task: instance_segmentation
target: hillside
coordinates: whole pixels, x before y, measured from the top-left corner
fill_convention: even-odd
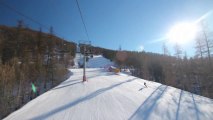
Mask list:
[[[211,66],[205,67],[209,64],[203,64],[202,69],[198,66],[203,62],[198,59],[180,59],[170,56],[166,56],[154,53],[122,51],[111,50],[98,47],[87,46],[87,50],[93,53],[93,57],[90,57],[86,65],[88,69],[86,73],[88,82],[82,84],[82,69],[69,69],[69,72],[66,70],[67,67],[78,68],[82,67],[83,55],[79,53],[75,55],[76,45],[75,43],[65,41],[55,36],[53,32],[45,33],[21,27],[12,27],[0,26],[0,54],[1,58],[0,71],[0,91],[1,95],[0,102],[1,107],[0,112],[0,118],[16,110],[18,110],[4,119],[89,119],[151,119],[182,119],[213,119],[213,111],[209,108],[213,107],[213,103],[212,99],[193,94],[184,90],[190,91],[197,94],[204,95],[211,98],[212,94],[211,82],[208,81],[211,79]],[[133,75],[139,77],[135,77],[122,73],[116,74],[109,72],[104,68],[115,65],[123,69],[130,68],[134,70]],[[70,71],[72,75],[64,83],[63,81]],[[33,93],[31,86],[33,83],[37,89],[36,93]],[[83,50],[82,45],[78,45],[82,54]],[[148,87],[143,86],[145,81]],[[201,75],[199,71],[204,69]],[[171,85],[178,88],[170,87]]]
[[[50,33],[44,33],[42,30],[36,31],[20,25],[17,27],[0,26],[0,119],[4,117],[10,113],[18,109],[31,100],[55,86],[67,78],[69,72],[66,68],[71,66],[74,64],[73,59],[75,55],[76,45],[75,43],[66,41],[54,35],[53,29],[50,30]],[[37,86],[37,90],[31,91],[33,86]]]
[[[35,62],[39,61],[39,59],[43,59],[40,61],[47,62],[47,56],[51,57],[52,61],[54,60],[61,63],[64,62],[69,62],[69,60],[74,58],[76,50],[76,43],[72,42],[73,41],[68,41],[56,36],[54,33],[53,27],[52,29],[51,27],[49,33],[46,33],[42,31],[42,29],[38,30],[34,30],[26,27],[22,25],[18,25],[17,27],[12,27],[8,26],[0,25],[0,64],[6,64],[10,63],[13,59],[19,59],[20,63],[24,63]]]
[[[114,63],[109,60],[105,58],[101,55],[96,55],[98,56],[95,56],[91,59],[89,59],[87,65],[86,63],[87,68],[101,68],[105,67],[109,66],[107,67],[114,65]]]
[[[124,74],[115,74],[107,71],[107,69],[100,68],[87,68],[87,74],[88,82],[82,83],[82,69],[70,69],[72,75],[64,82],[33,100],[28,103],[20,109],[9,115],[3,120],[28,119],[34,120],[47,119],[79,120],[88,119],[97,119],[122,120],[126,119],[141,120],[156,120],[160,119],[167,120],[187,120],[191,119],[204,120],[213,120],[213,100],[208,98],[197,95],[178,89],[158,83],[149,81],[128,75]],[[95,67],[94,64],[89,62],[90,67]],[[147,89],[144,85],[145,81],[147,85]],[[104,61],[102,65],[106,64]]]
[[[42,32],[42,30],[37,31],[27,28],[19,26],[19,27],[0,26],[0,48],[1,46],[0,53],[1,59],[3,63],[6,62],[14,57],[17,57],[22,58],[26,56],[26,54],[29,54],[34,57],[38,54],[43,54],[47,53],[47,49],[57,52],[64,51],[69,52],[74,56],[75,54],[76,46],[74,42],[69,42],[58,37],[54,35],[54,31],[50,29],[50,33],[46,33]]]

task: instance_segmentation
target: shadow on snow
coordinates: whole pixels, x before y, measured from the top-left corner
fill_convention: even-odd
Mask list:
[[[54,90],[61,89],[62,88],[70,86],[81,83],[83,82],[78,80],[78,82],[76,82],[69,84],[58,87],[51,89]]]
[[[176,113],[176,120],[180,119],[178,117],[179,115],[180,105],[183,93],[183,91],[182,89],[179,96],[179,100]]]
[[[159,87],[155,89],[151,94],[142,104],[129,119],[129,120],[137,118],[143,120],[147,120],[150,115],[151,114],[153,109],[156,105],[157,102],[161,97],[165,91],[167,87],[168,86],[161,85],[159,86],[157,86]]]
[[[33,118],[30,120],[36,120],[45,119],[59,112],[72,107],[76,105],[86,101],[92,99],[101,94],[102,94],[107,91],[123,84],[126,83],[134,81],[134,80],[138,78],[133,78],[135,79],[132,79],[122,82],[112,85],[112,86],[100,89],[90,94],[85,96],[85,97],[80,98],[72,102],[57,108],[48,112]]]

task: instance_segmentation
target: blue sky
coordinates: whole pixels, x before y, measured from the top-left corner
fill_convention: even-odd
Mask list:
[[[78,0],[81,8],[88,32],[93,45],[111,49],[118,49],[121,44],[123,50],[139,51],[141,47],[146,51],[153,52],[162,53],[162,47],[163,41],[157,42],[151,42],[157,39],[164,37],[172,27],[177,23],[187,21],[191,22],[195,21],[205,14],[213,9],[213,0]],[[47,26],[53,26],[54,30],[60,37],[77,42],[80,40],[87,40],[85,32],[75,0],[1,0],[3,1],[15,9]],[[16,14],[15,12],[1,5],[0,6],[0,24],[3,25],[16,26],[18,18],[24,20],[25,24],[34,29],[38,29],[40,26],[25,18]],[[194,54],[194,44],[189,44],[182,47],[190,55]],[[213,16],[212,14],[206,18],[210,29],[213,28]],[[173,53],[173,45],[167,44],[171,54]]]

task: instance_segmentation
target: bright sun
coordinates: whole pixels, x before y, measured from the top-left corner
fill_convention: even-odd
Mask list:
[[[174,44],[174,43],[181,44],[186,44],[188,43],[196,37],[196,32],[197,34],[198,29],[197,25],[193,23],[189,23],[185,22],[183,23],[181,23],[177,24],[171,28],[171,29],[167,35],[168,41]]]

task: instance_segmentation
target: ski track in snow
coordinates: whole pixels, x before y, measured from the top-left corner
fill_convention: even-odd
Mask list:
[[[213,120],[213,100],[208,98],[193,94],[179,89],[153,82],[137,78],[132,76],[120,74],[116,75],[100,68],[89,68],[86,73],[88,82],[82,83],[82,69],[69,69],[73,73],[68,79],[49,91],[43,94],[31,101],[21,108],[7,116],[5,120],[77,120],[162,120]],[[100,67],[102,58],[100,56],[93,59],[98,58]],[[146,88],[142,83],[146,82],[148,87]],[[88,64],[91,66],[96,62]],[[106,59],[104,64],[108,64]]]

